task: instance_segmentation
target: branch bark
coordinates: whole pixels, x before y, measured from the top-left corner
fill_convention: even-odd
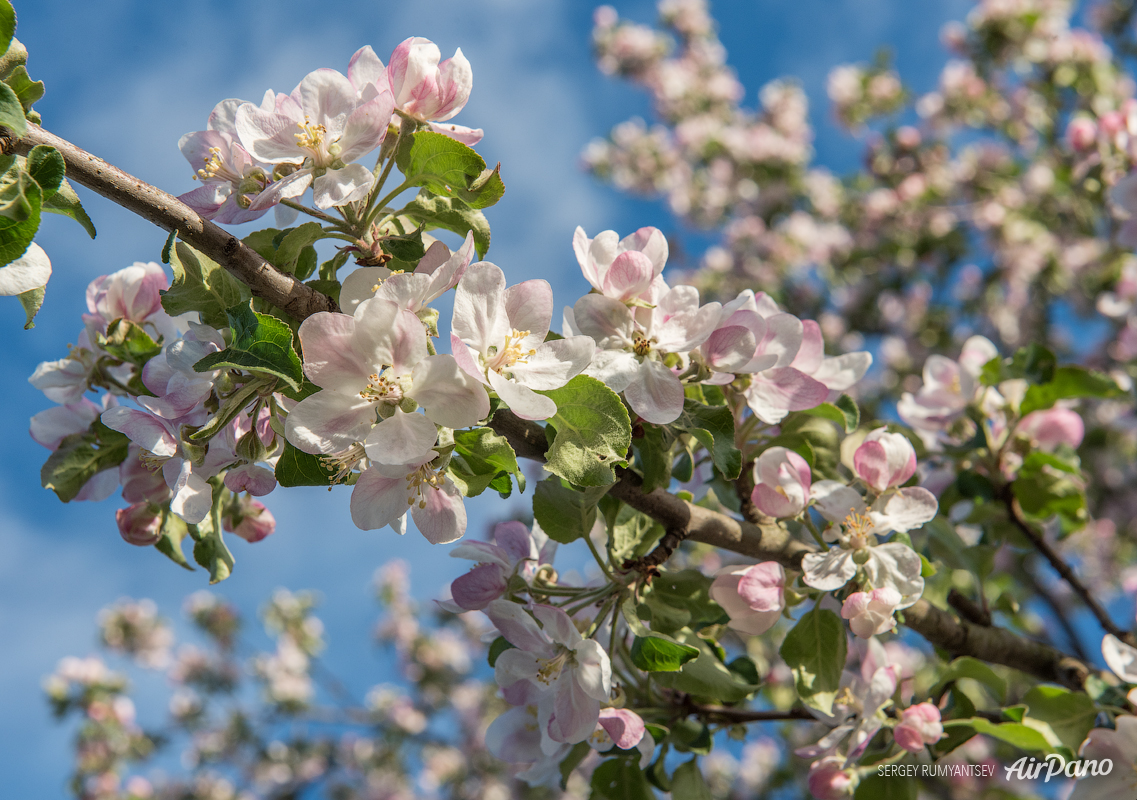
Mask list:
[[[988,662],[1011,667],[1046,681],[1058,683],[1072,689],[1081,690],[1086,677],[1095,671],[1091,666],[1050,646],[1024,638],[1007,629],[979,625],[962,620],[922,599],[903,612],[905,624],[935,646],[955,656],[968,655]],[[670,530],[682,530],[687,538],[761,560],[774,560],[791,568],[800,569],[801,559],[815,548],[791,537],[785,529],[773,522],[754,524],[696,506],[660,489],[646,494],[641,491],[642,479],[630,470],[623,470],[609,494],[657,520]],[[536,444],[544,441],[542,427],[522,420],[503,408],[495,414],[490,426],[511,441],[519,455],[543,461],[544,449]]]
[[[67,177],[167,231],[177,231],[180,239],[215,261],[248,286],[253,295],[262,298],[300,321],[320,311],[339,311],[336,301],[277,269],[231,234],[202,217],[175,197],[133,176],[34,124],[29,122],[26,136],[17,140],[9,129],[0,127],[0,150],[5,154],[26,154],[37,145],[48,145],[58,150],[64,158]]]

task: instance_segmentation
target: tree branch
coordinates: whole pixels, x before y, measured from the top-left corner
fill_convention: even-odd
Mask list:
[[[684,531],[687,538],[758,559],[773,560],[799,570],[802,558],[814,548],[794,539],[778,523],[752,524],[691,504],[659,488],[648,494],[642,493],[642,479],[632,471],[624,469],[608,493],[662,523],[669,530]],[[1047,645],[1032,641],[1003,628],[982,626],[962,620],[922,599],[903,612],[905,624],[934,645],[956,656],[967,655],[992,663],[1008,666],[1042,679],[1080,690],[1087,676],[1096,670],[1085,663]],[[543,429],[535,423],[521,420],[507,410],[500,409],[489,425],[510,441],[518,455],[541,461],[545,453]]]
[[[0,152],[25,155],[36,145],[48,145],[59,151],[64,158],[67,177],[167,231],[177,231],[180,239],[215,261],[248,286],[254,296],[262,298],[300,321],[320,311],[339,311],[335,301],[292,277],[280,272],[254,251],[228,232],[202,217],[175,197],[127,173],[30,122],[26,135],[17,140],[8,128],[0,128]]]
[[[1104,630],[1131,645],[1135,643],[1132,634],[1115,625],[1109,615],[1062,557],[1024,518],[1018,502],[1008,487],[1001,493],[1012,523],[1031,543],[1038,552],[1045,557],[1050,564],[1067,583],[1097,619]]]

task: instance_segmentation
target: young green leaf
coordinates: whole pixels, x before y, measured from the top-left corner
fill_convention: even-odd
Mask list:
[[[604,487],[587,489],[580,491],[566,485],[555,475],[537,483],[534,491],[533,508],[535,518],[547,535],[559,543],[566,544],[587,535],[595,524],[597,513],[597,503],[605,491]]]
[[[424,186],[436,195],[460,200],[473,209],[483,209],[501,200],[505,189],[499,173],[500,165],[492,170],[487,169],[484,159],[473,149],[443,134],[430,131],[418,131],[401,145],[396,155],[396,163],[410,185]]]
[[[735,420],[729,408],[725,406],[706,406],[694,400],[689,399],[684,401],[684,411],[673,424],[678,428],[691,434],[710,454],[715,465],[728,480],[733,480],[740,475],[742,460],[741,454],[735,445]]]
[[[687,800],[712,800],[712,794],[695,759],[676,767],[672,780],[672,797]]]
[[[546,455],[546,469],[578,486],[604,486],[614,483],[616,478],[613,466],[625,460],[631,443],[631,424],[627,409],[617,395],[597,379],[579,374],[562,388],[542,393],[556,402],[558,411],[548,422],[555,430],[556,435]]]
[[[68,182],[64,179],[55,193],[42,203],[41,210],[69,217],[80,224],[93,240],[96,236],[96,230],[92,221],[83,208],[77,194]]]
[[[779,652],[793,673],[798,696],[805,704],[826,714],[831,713],[832,705],[838,689],[846,658],[847,645],[845,627],[834,612],[819,608],[815,608],[801,617],[785,638]]]
[[[334,474],[319,456],[309,454],[299,450],[286,440],[283,451],[275,467],[275,475],[279,484],[284,487],[305,486],[330,486],[334,484]]]
[[[468,233],[472,233],[479,260],[484,258],[490,245],[491,231],[487,219],[481,211],[471,208],[460,200],[432,195],[424,191],[420,193],[403,208],[399,216],[407,216],[427,226],[428,229],[440,228],[454,232],[463,237]]]
[[[673,672],[681,669],[684,664],[698,657],[700,650],[695,647],[677,642],[669,637],[659,634],[652,634],[646,637],[636,636],[631,649],[631,658],[636,667],[647,672]]]
[[[46,287],[38,287],[21,293],[17,296],[21,303],[24,309],[26,317],[24,329],[28,330],[35,327],[34,320],[44,301]]]
[[[226,313],[232,333],[232,343],[224,350],[209,354],[194,364],[196,372],[207,372],[217,369],[238,369],[269,374],[284,380],[295,390],[299,390],[304,379],[303,366],[293,346],[293,334],[291,328],[284,322],[272,316],[254,312],[246,303],[229,309]]]
[[[124,461],[127,455],[129,441],[125,435],[110,429],[96,419],[88,431],[70,435],[64,438],[57,449],[50,455],[41,470],[41,482],[44,488],[54,490],[62,502],[69,502],[75,498],[90,479],[100,472],[116,467]]]
[[[247,287],[216,263],[183,242],[175,242],[176,233],[172,235],[162,256],[171,266],[173,273],[171,288],[162,292],[162,305],[168,314],[175,316],[190,312],[200,312],[202,321],[216,328],[223,328],[229,323],[226,310],[247,302],[250,297]]]

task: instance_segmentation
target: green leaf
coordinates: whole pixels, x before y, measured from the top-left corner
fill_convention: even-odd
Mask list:
[[[654,613],[658,604],[664,603],[673,608],[681,608],[689,614],[689,624],[696,629],[723,619],[725,613],[721,607],[711,599],[709,590],[713,580],[695,568],[675,571],[663,571],[651,582],[651,589],[646,598]]]
[[[207,355],[193,365],[196,372],[207,372],[218,369],[238,369],[269,374],[284,380],[295,390],[299,390],[304,379],[303,366],[293,346],[293,330],[284,322],[272,316],[254,312],[246,303],[226,310],[227,316],[232,333],[232,343],[223,350]]]
[[[499,174],[500,164],[492,170],[487,169],[484,159],[473,149],[443,134],[430,131],[418,131],[401,145],[396,155],[396,163],[410,185],[424,186],[436,195],[460,200],[473,209],[482,209],[497,203],[504,194],[505,188]]]
[[[1074,366],[1063,366],[1054,371],[1052,380],[1046,384],[1032,386],[1028,388],[1020,408],[1021,413],[1025,415],[1035,410],[1050,408],[1059,400],[1063,399],[1088,397],[1107,398],[1120,396],[1124,393],[1114,380],[1105,374]]]
[[[965,656],[952,661],[929,693],[932,697],[938,695],[950,683],[960,678],[969,678],[977,681],[991,690],[994,696],[1000,704],[1004,703],[1006,698],[1007,684],[992,668],[983,662],[971,657]]]
[[[279,484],[284,487],[307,486],[330,486],[334,484],[334,474],[319,456],[309,454],[299,450],[289,442],[285,441],[284,449],[275,467],[275,475]]]
[[[592,750],[587,741],[576,743],[562,761],[559,767],[561,778],[561,786],[562,790],[566,788],[569,777]]]
[[[188,562],[183,552],[182,541],[188,533],[188,529],[186,523],[166,508],[162,513],[161,537],[155,545],[156,549],[165,555],[176,564],[190,571],[195,571]]]
[[[93,240],[96,236],[96,230],[92,221],[83,208],[77,194],[65,178],[56,192],[42,204],[42,211],[53,213],[69,217],[80,224]]]
[[[11,129],[17,137],[23,137],[27,131],[27,124],[24,108],[14,90],[5,83],[0,83],[0,125]]]
[[[627,409],[616,394],[597,379],[579,374],[562,388],[540,393],[557,402],[557,413],[547,421],[556,434],[546,455],[546,469],[578,486],[604,486],[614,483],[616,478],[613,466],[625,460],[631,443],[631,424]]]
[[[1042,732],[1025,724],[1010,722],[996,724],[982,717],[973,717],[968,719],[952,720],[944,721],[943,725],[946,733],[952,734],[958,729],[972,729],[975,733],[987,735],[1027,752],[1047,752],[1053,748]]]
[[[746,683],[741,677],[730,671],[710,649],[709,645],[701,640],[697,640],[700,653],[695,659],[685,663],[678,672],[659,672],[653,674],[653,680],[662,686],[675,690],[685,692],[711,702],[722,703],[734,703],[743,701],[762,687]]]
[[[32,114],[31,110],[34,103],[41,99],[45,92],[45,84],[41,81],[32,81],[24,65],[19,65],[7,76],[2,80],[12,89],[20,103],[25,114]]]
[[[8,78],[20,66],[26,65],[28,53],[25,46],[17,39],[13,37],[8,45],[6,50],[0,56],[0,80]]]
[[[593,772],[590,784],[592,791],[591,797],[606,800],[655,800],[655,795],[635,760],[627,758],[613,758],[601,762]]]
[[[487,660],[490,667],[495,667],[497,658],[503,653],[510,649],[515,649],[515,646],[502,636],[498,636],[491,644],[488,650]]]
[[[63,182],[65,176],[66,168],[63,157],[55,148],[44,145],[38,145],[29,152],[26,158],[26,167],[28,172],[41,188],[43,201],[47,201],[56,194]]]
[[[580,491],[566,485],[555,475],[537,483],[534,491],[533,508],[535,519],[548,536],[559,543],[566,544],[589,534],[596,521],[597,513],[597,503],[607,487],[595,487]]]
[[[713,739],[709,725],[695,719],[687,719],[678,721],[671,731],[669,739],[677,751],[686,753],[709,754],[713,748]]]
[[[1027,705],[1029,717],[1047,724],[1060,742],[1075,752],[1080,748],[1090,730],[1094,727],[1094,722],[1098,712],[1094,701],[1084,693],[1075,693],[1056,686],[1036,686],[1023,697],[1023,702]]]
[[[465,238],[468,232],[473,234],[475,246],[479,259],[484,258],[490,245],[491,231],[487,220],[482,212],[471,208],[459,200],[436,196],[421,191],[400,213],[427,225],[428,229],[440,228],[454,232]]]
[[[220,513],[219,504],[226,491],[223,484],[215,484],[213,489],[214,493],[214,506],[210,515],[196,525],[188,525],[188,530],[195,543],[193,550],[194,559],[201,566],[209,571],[211,585],[223,581],[231,575],[234,564],[234,558],[225,543],[220,525]]]
[[[688,398],[684,403],[684,411],[672,425],[691,434],[711,455],[714,465],[729,480],[735,480],[740,474],[742,462],[741,454],[735,445],[735,420],[729,408],[725,406],[708,406]]]
[[[185,243],[175,241],[176,233],[171,235],[170,242],[175,242],[173,247],[167,246],[162,255],[171,266],[174,278],[170,289],[161,292],[163,308],[173,317],[190,312],[200,312],[202,321],[216,328],[224,328],[229,322],[226,310],[247,302],[250,297],[247,287],[212,260],[201,254]]]
[[[634,440],[633,445],[638,456],[637,461],[644,478],[642,489],[646,494],[658,488],[666,489],[670,485],[672,461],[669,444],[663,428],[655,425],[643,425],[643,437]]]
[[[380,244],[383,250],[399,261],[415,264],[425,255],[425,249],[422,239],[422,226],[410,233],[400,236],[385,236],[380,238]]]
[[[67,436],[48,458],[41,470],[41,482],[43,487],[55,491],[62,502],[69,502],[75,498],[90,479],[100,472],[116,467],[127,458],[129,440],[125,435],[111,429],[96,420],[88,431]]]
[[[515,453],[506,439],[487,426],[468,430],[454,431],[455,448],[449,466],[451,476],[459,486],[465,496],[472,497],[478,495],[497,478],[504,475],[520,475],[520,470]],[[509,486],[508,476],[505,480],[505,486]]]
[[[38,287],[17,295],[24,309],[26,317],[24,329],[28,330],[35,327],[34,320],[43,303],[46,287]]]
[[[98,345],[112,356],[124,362],[138,365],[142,365],[161,352],[161,348],[142,327],[128,320],[121,318],[113,321],[108,325],[106,334],[98,334]]]
[[[630,594],[621,602],[621,611],[626,623],[633,634],[638,637],[644,637],[648,636],[652,633],[643,623],[637,612],[637,604],[634,596]]]
[[[672,780],[672,797],[687,800],[712,800],[712,795],[699,768],[696,760],[692,759],[676,768]]]
[[[850,433],[856,429],[859,424],[860,415],[858,406],[852,397],[842,394],[835,404],[825,402],[811,409],[804,410],[800,413],[825,419],[840,425],[846,433]]]
[[[15,11],[9,0],[0,0],[0,52],[8,50],[11,46],[16,28],[16,16]]]
[[[319,222],[304,222],[298,227],[281,230],[270,228],[255,232],[246,237],[243,242],[260,255],[283,272],[297,275],[298,279],[303,280],[309,276],[314,268],[315,250],[310,246],[325,235]],[[300,274],[299,262],[302,256],[310,250],[312,263],[306,266],[307,274]]]
[[[0,187],[0,215],[3,219],[2,225],[6,227],[27,221],[39,212],[37,196],[42,200],[42,191],[24,167],[24,162],[20,161],[5,173],[3,183]]]
[[[647,672],[673,672],[679,670],[684,664],[698,656],[700,652],[698,648],[683,644],[661,634],[653,634],[646,637],[636,636],[631,649],[631,658],[636,667]]]
[[[903,775],[890,775],[886,776],[873,773],[867,776],[860,781],[854,794],[854,800],[916,800],[918,796],[918,786],[915,778]]]
[[[609,524],[610,548],[615,563],[621,563],[625,560],[639,558],[647,554],[653,544],[661,538],[665,532],[663,526],[651,518],[624,504],[620,504],[616,515]]]
[[[840,619],[833,612],[819,608],[815,608],[805,614],[789,632],[784,640],[779,652],[793,673],[798,696],[807,705],[827,714],[831,712],[845,662],[847,645],[845,631]]]

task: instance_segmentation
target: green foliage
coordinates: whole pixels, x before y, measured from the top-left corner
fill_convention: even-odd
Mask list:
[[[684,800],[712,800],[712,795],[695,758],[676,767],[672,780],[672,798],[684,798]]]
[[[167,509],[162,509],[162,521],[160,531],[161,537],[155,545],[156,549],[168,557],[172,562],[192,572],[194,568],[188,563],[182,548],[182,542],[188,533],[188,528],[186,523]]]
[[[7,51],[12,43],[16,28],[16,16],[15,11],[9,0],[0,0],[0,50]]]
[[[488,650],[487,658],[490,668],[495,667],[497,659],[501,654],[510,649],[515,649],[515,646],[502,636],[498,636],[491,644]]]
[[[885,776],[876,774],[870,774],[861,780],[854,794],[854,800],[916,800],[918,793],[918,785],[916,779],[910,776],[896,775]]]
[[[823,418],[835,423],[843,428],[846,433],[852,433],[860,425],[860,409],[853,398],[843,394],[838,399],[835,404],[825,402],[814,408],[800,412],[810,416]]]
[[[291,328],[284,322],[272,316],[254,312],[247,303],[227,309],[226,314],[232,334],[231,343],[223,350],[209,354],[194,364],[195,372],[206,372],[219,369],[237,369],[274,376],[284,381],[295,390],[299,390],[304,379],[302,363],[293,346],[293,334]]]
[[[23,105],[16,93],[7,83],[0,83],[0,126],[11,129],[19,138],[27,134],[27,122]]]
[[[1044,753],[1052,750],[1052,746],[1045,735],[1037,729],[1021,722],[994,723],[983,717],[973,717],[969,719],[946,720],[943,724],[945,733],[954,736],[958,731],[968,738],[968,733],[986,735],[1022,750],[1033,753]]]
[[[42,306],[45,295],[45,287],[38,287],[16,295],[25,311],[26,319],[24,330],[35,328],[34,319]]]
[[[461,201],[447,197],[439,197],[423,190],[401,210],[400,215],[409,217],[426,225],[428,229],[440,228],[454,232],[465,238],[468,232],[473,234],[475,249],[479,258],[484,258],[490,246],[491,236],[490,227],[483,212],[471,208]]]
[[[643,436],[632,441],[637,457],[636,461],[644,480],[642,491],[648,493],[658,488],[665,489],[670,485],[672,463],[670,438],[664,428],[654,425],[643,425]]]
[[[740,475],[742,460],[741,454],[735,445],[735,420],[729,408],[725,406],[708,406],[691,399],[686,399],[683,412],[673,425],[679,429],[691,434],[710,454],[716,468],[729,480],[733,480]]]
[[[729,669],[705,641],[695,638],[692,643],[697,645],[700,652],[697,657],[683,664],[678,672],[658,672],[653,674],[653,679],[661,686],[690,694],[704,702],[715,703],[734,703],[743,701],[761,687],[747,682],[739,675]]]
[[[1022,700],[1027,707],[1029,718],[1047,724],[1057,740],[1072,751],[1077,752],[1093,725],[1098,712],[1094,701],[1086,694],[1073,692],[1056,686],[1036,686],[1026,693]]]
[[[24,163],[28,173],[41,189],[44,202],[48,200],[60,189],[65,177],[66,167],[63,157],[55,148],[45,145],[37,145],[28,154]]]
[[[1053,379],[1042,385],[1030,386],[1019,409],[1024,415],[1032,411],[1052,407],[1057,400],[1088,397],[1099,398],[1121,397],[1124,393],[1114,380],[1105,374],[1074,366],[1063,366],[1054,370]]]
[[[552,428],[556,434],[546,455],[546,469],[577,486],[588,487],[606,486],[616,481],[613,466],[625,460],[631,443],[631,424],[627,409],[616,394],[598,379],[578,374],[562,388],[542,393],[557,403],[557,413],[548,421],[547,434]]]
[[[604,800],[654,800],[655,795],[634,758],[613,758],[601,762],[594,771],[591,780],[592,797]]]
[[[69,502],[75,498],[90,479],[100,472],[117,467],[127,457],[129,440],[126,436],[105,426],[100,420],[95,420],[88,431],[67,436],[45,462],[41,470],[41,483],[43,487],[54,491],[63,502]]]
[[[177,242],[175,232],[170,235],[163,253],[163,260],[171,266],[173,273],[171,288],[162,292],[162,306],[171,317],[192,312],[200,312],[202,322],[217,328],[225,328],[229,322],[226,311],[250,300],[248,288],[215,262],[183,242]]]
[[[999,703],[1005,702],[1008,683],[989,666],[983,662],[971,657],[965,656],[953,660],[942,674],[936,684],[930,691],[930,696],[938,696],[948,684],[962,678],[968,678],[976,681],[987,687]]]
[[[845,629],[839,617],[831,611],[815,608],[802,616],[785,638],[779,652],[794,674],[796,692],[803,703],[824,713],[830,714],[846,659],[847,646]]]
[[[299,280],[306,280],[316,269],[317,255],[313,244],[324,236],[320,223],[312,221],[304,223],[297,227],[281,230],[270,228],[255,232],[246,237],[243,242],[269,262],[283,272],[294,275]]]
[[[506,497],[511,493],[512,487],[509,476],[513,475],[518,481],[519,488],[524,489],[524,478],[512,448],[506,439],[488,427],[482,427],[474,429],[454,431],[455,446],[449,466],[450,475],[464,495],[470,497],[479,495],[488,487],[493,487]]]
[[[631,658],[636,667],[647,672],[673,672],[679,670],[684,664],[698,656],[700,652],[698,648],[683,644],[661,634],[652,634],[646,637],[636,636],[631,649]]]
[[[334,484],[334,476],[319,456],[308,454],[300,450],[285,440],[284,449],[275,467],[275,475],[278,482],[282,487],[307,486],[330,486]]]
[[[580,492],[554,475],[536,484],[534,492],[533,509],[535,519],[548,536],[559,543],[567,544],[589,534],[597,519],[597,503],[607,487],[593,487]]]
[[[116,319],[109,324],[105,334],[98,334],[98,345],[112,356],[124,362],[141,366],[159,353],[161,348],[142,327],[126,319]]]
[[[40,187],[17,159],[9,159],[7,170],[0,179],[0,266],[6,265],[23,256],[34,238],[39,226],[43,192]]]
[[[213,487],[213,507],[210,514],[197,525],[188,525],[188,530],[195,543],[193,550],[194,559],[201,566],[209,571],[211,585],[223,581],[231,575],[235,560],[224,541],[221,525],[220,503],[228,493],[219,479],[214,479],[210,482]]]
[[[1053,379],[1057,363],[1054,354],[1047,348],[1035,342],[1016,351],[1013,357],[1005,359],[998,357],[992,359],[984,365],[980,374],[980,380],[984,385],[993,386],[1008,379],[1023,379],[1032,384],[1047,384]]]
[[[664,527],[651,518],[624,504],[619,504],[616,512],[609,521],[609,545],[614,563],[621,563],[625,560],[643,557],[664,534]]]
[[[411,137],[403,139],[396,156],[396,162],[408,185],[423,186],[436,195],[461,201],[472,209],[483,209],[498,202],[506,190],[499,174],[500,164],[490,171],[483,158],[473,149],[441,133],[419,130]]]
[[[83,208],[77,194],[69,182],[64,179],[54,194],[48,199],[43,202],[41,211],[67,216],[80,224],[93,240],[96,236],[96,230],[92,221]]]

